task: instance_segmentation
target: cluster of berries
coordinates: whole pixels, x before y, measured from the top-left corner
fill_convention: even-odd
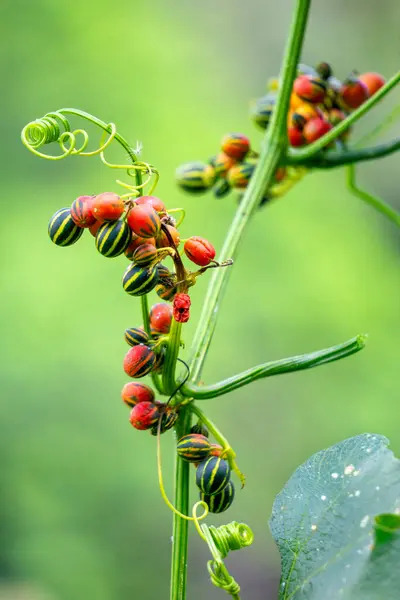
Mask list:
[[[196,468],[196,484],[200,490],[200,499],[206,503],[211,513],[222,513],[230,507],[233,501],[235,493],[234,483],[230,480],[231,470],[229,463],[223,458],[223,448],[217,444],[211,444],[208,438],[208,431],[200,422],[192,427],[190,434],[184,436],[178,441],[177,448],[178,455],[184,460],[194,464]]]
[[[143,377],[151,372],[160,372],[164,361],[164,349],[162,343],[163,337],[169,334],[173,313],[172,306],[165,303],[158,303],[151,308],[149,316],[150,324],[150,336],[143,329],[134,327],[126,329],[124,337],[131,349],[125,355],[123,366],[125,373],[132,378],[137,379]],[[154,392],[149,386],[136,382],[129,382],[124,385],[121,394],[123,401],[131,408],[130,421],[135,428],[141,430],[151,430],[152,435],[156,435],[161,418],[160,431],[162,433],[174,426],[178,415],[177,410],[164,403],[156,401]]]
[[[288,142],[293,147],[299,147],[312,143],[326,134],[336,125],[345,119],[349,113],[357,108],[384,85],[385,79],[377,73],[365,73],[359,76],[354,72],[343,82],[334,77],[330,65],[321,62],[315,69],[306,65],[299,65],[298,74],[293,85],[287,122]],[[240,133],[229,133],[222,140],[219,153],[207,162],[196,161],[181,165],[176,171],[176,181],[181,188],[188,192],[197,193],[212,189],[215,196],[220,197],[227,195],[233,188],[242,192],[247,186],[258,162],[258,153],[252,149],[249,138]],[[276,103],[280,80],[272,79],[268,86],[268,93],[255,101],[251,107],[251,119],[260,129],[268,128]],[[261,204],[285,194],[307,171],[301,167],[289,167],[279,166],[275,174],[275,180],[270,187]],[[349,135],[349,129],[341,137],[338,143],[345,143]]]
[[[69,246],[76,242],[87,228],[95,238],[96,248],[105,257],[112,258],[124,254],[131,262],[124,272],[122,281],[124,290],[132,296],[140,296],[148,293],[154,289],[163,300],[174,301],[174,318],[183,323],[189,319],[190,298],[186,293],[178,294],[178,283],[185,283],[185,289],[195,284],[196,278],[211,262],[216,266],[214,246],[207,240],[196,235],[184,241],[184,253],[191,262],[201,267],[200,271],[193,273],[185,270],[177,250],[181,240],[175,221],[162,201],[154,196],[144,196],[126,200],[111,192],[106,192],[95,196],[80,196],[72,204],[70,208],[63,208],[57,211],[50,220],[48,230],[51,241],[60,246]],[[179,282],[176,268],[171,270],[160,262],[170,256],[176,266],[177,260],[182,266]]]

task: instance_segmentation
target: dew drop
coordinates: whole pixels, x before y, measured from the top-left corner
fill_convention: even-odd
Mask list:
[[[321,498],[322,501],[324,501],[328,498],[324,495],[322,495]]]
[[[346,466],[344,470],[344,474],[346,475],[350,475],[355,469],[354,465],[350,464],[351,465]]]
[[[311,527],[312,531],[316,531],[317,530],[317,526],[316,524],[312,524]]]
[[[380,490],[380,486],[379,485],[375,487],[375,490],[378,491]]]
[[[331,476],[333,479],[337,479],[338,477],[338,473],[332,473]]]
[[[356,490],[354,494],[356,497],[359,497],[361,493],[360,490]]]
[[[371,448],[367,448],[366,451],[367,453],[371,453],[372,449]]]
[[[365,515],[367,516],[364,516],[360,523],[360,527],[363,528],[365,528],[367,526],[369,519],[369,515]]]
[[[353,472],[353,476],[358,476],[358,475],[360,472],[360,470],[356,470]]]

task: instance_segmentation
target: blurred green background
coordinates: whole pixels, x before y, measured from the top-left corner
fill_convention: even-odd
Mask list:
[[[220,248],[236,206],[235,198],[187,197],[175,188],[173,176],[177,164],[214,155],[222,135],[231,130],[250,134],[256,148],[262,138],[248,120],[248,99],[264,94],[266,78],[278,72],[293,2],[221,0],[197,3],[172,0],[62,3],[51,0],[2,0],[0,7],[2,217],[1,340],[0,600],[156,599],[168,597],[171,513],[162,500],[157,486],[155,439],[130,427],[127,410],[120,400],[120,389],[126,380],[120,364],[125,353],[124,328],[141,324],[139,302],[123,293],[120,281],[126,259],[106,260],[96,252],[90,234],[67,250],[51,245],[46,232],[49,216],[79,195],[117,189],[113,175],[96,159],[72,158],[55,164],[38,159],[23,148],[18,137],[24,124],[62,106],[75,106],[113,122],[130,141],[144,141],[143,158],[158,166],[162,176],[157,192],[169,206],[184,206],[188,214],[181,233],[205,236]],[[268,379],[204,405],[237,450],[239,464],[249,479],[227,514],[209,518],[215,525],[235,520],[247,522],[255,531],[255,545],[227,559],[246,599],[275,598],[280,564],[267,524],[273,499],[295,468],[313,452],[353,435],[371,430],[389,436],[394,451],[400,453],[398,402],[399,235],[393,226],[347,193],[342,171],[309,175],[282,200],[260,211],[249,229],[234,268],[203,379],[209,383],[261,362],[328,346],[365,331],[370,336],[367,350],[344,361],[303,373]],[[313,8],[302,61],[313,64],[327,59],[342,78],[352,69],[381,71],[387,77],[398,68],[398,27],[400,7],[396,0],[319,1]],[[400,209],[398,156],[359,169],[360,182]],[[225,595],[210,584],[206,568],[208,549],[192,530],[190,543],[188,599],[221,598]],[[192,317],[183,334],[189,348],[208,280],[205,275],[193,291]],[[162,437],[164,472],[168,493],[172,496],[174,439],[172,432]],[[357,127],[355,136],[370,129],[399,101],[397,91]]]

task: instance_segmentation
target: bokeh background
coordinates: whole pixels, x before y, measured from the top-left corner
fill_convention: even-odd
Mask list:
[[[188,197],[174,187],[174,169],[180,163],[214,154],[224,133],[238,130],[250,135],[256,148],[262,138],[247,118],[249,99],[264,94],[267,78],[278,72],[293,2],[228,0],[191,2],[180,0],[71,2],[2,0],[0,7],[1,121],[1,284],[0,589],[0,600],[156,599],[168,597],[171,514],[160,497],[156,476],[155,439],[131,428],[119,392],[126,379],[120,365],[126,349],[122,334],[126,327],[140,324],[139,302],[123,293],[120,281],[126,259],[106,260],[96,252],[89,233],[77,245],[64,249],[51,245],[46,230],[49,216],[78,196],[117,188],[113,174],[95,158],[48,162],[33,157],[19,142],[20,129],[28,122],[62,106],[76,106],[114,123],[129,140],[144,142],[143,156],[162,171],[158,193],[169,206],[184,206],[187,212],[183,235],[203,235],[220,247],[236,207],[236,198]],[[276,598],[280,562],[267,526],[273,499],[295,468],[312,453],[352,435],[370,431],[387,435],[395,452],[400,453],[398,372],[399,306],[399,234],[393,226],[348,193],[342,171],[308,175],[288,196],[259,212],[248,231],[234,268],[203,379],[209,383],[264,361],[325,347],[366,331],[370,338],[365,351],[340,363],[307,372],[265,380],[204,405],[232,443],[248,479],[230,511],[208,522],[245,521],[255,530],[255,544],[227,560],[247,599]],[[327,59],[341,78],[352,69],[377,70],[388,76],[398,68],[400,4],[394,0],[318,1],[313,8],[302,61],[312,64]],[[359,169],[360,182],[400,209],[398,156]],[[206,568],[208,550],[194,531],[190,540],[188,599],[221,598],[225,595],[210,584]],[[400,101],[397,90],[356,128],[355,137],[369,130]],[[193,291],[193,314],[184,336],[189,348],[208,280],[205,275]],[[162,438],[165,481],[172,496],[174,439],[172,432]]]

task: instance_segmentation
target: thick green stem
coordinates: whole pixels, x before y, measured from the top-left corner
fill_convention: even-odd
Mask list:
[[[259,365],[232,377],[212,385],[204,386],[198,386],[192,383],[189,383],[183,386],[182,393],[195,399],[208,399],[220,396],[242,387],[256,380],[276,375],[288,373],[312,368],[335,361],[353,354],[365,347],[366,336],[360,335],[341,344],[325,349],[310,353],[274,361]]]
[[[292,86],[300,56],[311,0],[297,0],[281,73],[282,84],[271,124],[262,147],[258,165],[238,209],[229,231],[219,258],[222,261],[235,256],[246,227],[272,181],[275,171],[287,149],[286,117],[288,110]],[[228,280],[230,269],[216,269],[213,274],[195,336],[189,363],[192,381],[196,382],[200,375],[206,354],[214,332],[219,305]],[[187,523],[183,523],[181,518],[174,514],[173,534],[174,540],[171,586],[171,600],[184,600],[186,589],[187,539]],[[176,465],[175,505],[178,510],[187,514],[189,487],[189,473],[187,468],[179,458]],[[185,407],[181,412],[177,430],[179,435],[185,435],[189,429],[186,415],[188,411]]]
[[[355,182],[355,166],[352,164],[347,166],[347,184],[352,193],[386,217],[395,224],[400,227],[400,213],[397,212],[390,206],[382,200],[359,188]]]
[[[353,124],[368,112],[393,88],[399,83],[400,79],[400,70],[379,90],[357,109],[333,129],[321,138],[301,150],[290,149],[288,154],[295,163],[302,163],[307,159],[311,157],[335,140],[349,128]]]
[[[289,156],[285,159],[283,164],[289,166],[294,165],[309,168],[329,169],[351,164],[382,158],[400,150],[400,137],[387,143],[368,148],[364,148],[348,150],[341,152],[324,152],[318,153],[310,158],[305,160],[300,163]]]

